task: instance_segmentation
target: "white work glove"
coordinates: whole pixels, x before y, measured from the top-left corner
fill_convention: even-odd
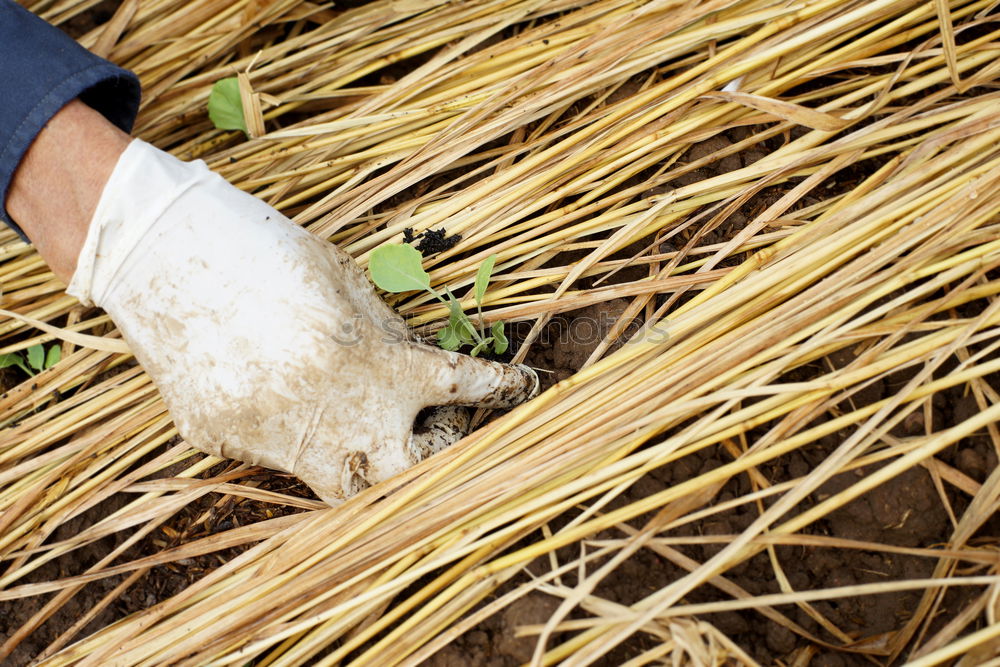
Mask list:
[[[184,439],[206,452],[294,473],[331,504],[409,467],[443,444],[433,438],[444,432],[459,436],[447,423],[433,424],[419,437],[412,434],[415,417],[424,406],[453,405],[512,407],[537,393],[538,379],[530,369],[471,358],[416,342],[399,316],[381,300],[352,257],[297,226],[268,205],[230,185],[199,161],[184,163],[140,140],[134,140],[122,155],[100,198],[68,292],[86,303],[98,304],[110,314],[137,358],[158,387]]]

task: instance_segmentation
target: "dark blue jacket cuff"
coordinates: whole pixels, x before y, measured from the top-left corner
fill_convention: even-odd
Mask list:
[[[7,212],[6,199],[14,173],[34,139],[53,115],[69,102],[78,97],[124,131],[130,132],[139,108],[140,88],[137,76],[87,51],[66,35],[10,0],[0,0],[0,109],[0,218],[25,238],[23,233]]]

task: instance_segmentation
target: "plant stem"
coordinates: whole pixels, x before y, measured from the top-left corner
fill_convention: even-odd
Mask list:
[[[466,326],[471,333],[477,345],[482,343],[483,339],[476,327],[472,325],[471,321],[461,308],[460,303],[448,287],[446,288],[446,292],[450,300],[455,303],[458,308],[457,311],[460,315]]]

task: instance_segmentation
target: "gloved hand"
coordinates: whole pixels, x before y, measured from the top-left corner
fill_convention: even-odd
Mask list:
[[[415,341],[399,316],[380,299],[351,257],[294,224],[266,204],[232,186],[200,162],[184,163],[140,140],[133,140],[120,158],[100,198],[68,291],[83,302],[98,304],[108,312],[159,389],[184,439],[205,452],[292,472],[331,504],[408,468],[437,446],[426,439],[445,430],[431,427],[430,435],[412,436],[415,416],[425,406],[458,404],[510,408],[537,393],[538,381],[532,370],[455,354]]]

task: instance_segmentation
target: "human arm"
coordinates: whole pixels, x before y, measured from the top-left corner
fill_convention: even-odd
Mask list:
[[[12,217],[9,206],[14,205],[29,205],[27,201],[10,192],[16,172],[39,167],[54,175],[48,180],[36,178],[19,179],[22,184],[30,182],[35,190],[47,186],[56,187],[56,177],[100,179],[108,165],[96,163],[103,157],[96,153],[92,162],[86,155],[73,156],[99,168],[92,174],[67,174],[58,172],[59,163],[45,164],[39,161],[45,154],[36,150],[35,159],[26,162],[27,154],[37,139],[46,144],[56,143],[66,150],[99,148],[100,134],[112,134],[112,130],[119,130],[117,143],[130,132],[139,107],[140,87],[135,75],[94,55],[11,0],[0,0],[0,84],[4,91],[0,104],[0,205],[0,220],[10,225],[24,237],[24,232]],[[72,185],[66,181],[67,188],[38,201],[43,204],[59,204],[80,193],[70,192]],[[42,229],[37,229],[36,236],[52,236]],[[22,210],[22,215],[33,217],[32,211]],[[65,278],[65,272],[61,267],[55,270]],[[75,225],[82,228],[89,220]],[[96,142],[85,146],[83,140]]]
[[[102,191],[121,155],[131,140],[129,136],[105,119],[101,114],[75,98],[54,115],[31,144],[14,173],[6,201],[6,208],[58,278],[68,285],[76,268],[77,260]]]

